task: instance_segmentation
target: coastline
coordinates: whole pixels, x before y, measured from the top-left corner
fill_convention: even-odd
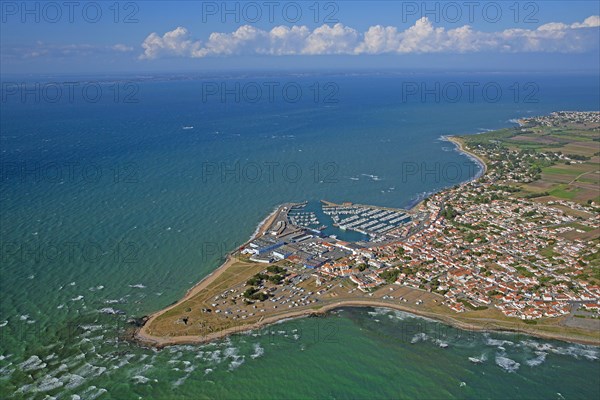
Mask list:
[[[487,173],[487,163],[482,158],[466,149],[465,150],[464,144],[458,136],[444,136],[444,139],[454,144],[459,152],[461,152],[474,161],[481,167],[481,172],[474,177],[471,181],[476,180]]]
[[[238,326],[230,328],[204,336],[155,337],[144,332],[140,328],[134,338],[142,344],[158,348],[174,345],[187,344],[201,344],[224,338],[234,334],[238,334],[259,329],[285,321],[307,317],[316,317],[323,316],[334,310],[346,307],[358,307],[373,308],[377,307],[401,311],[420,317],[424,317],[465,331],[497,333],[516,333],[547,340],[556,340],[584,345],[600,346],[600,338],[596,341],[564,335],[547,333],[521,327],[512,328],[493,326],[495,322],[482,324],[470,323],[458,320],[450,316],[417,310],[394,303],[390,303],[380,300],[366,300],[354,300],[340,301],[325,305],[318,309],[305,310],[285,312],[280,315],[273,316],[252,324]]]
[[[263,319],[254,323],[230,328],[203,336],[187,336],[159,337],[153,336],[147,332],[147,328],[156,318],[192,297],[210,284],[236,260],[231,256],[236,250],[232,250],[222,265],[187,291],[184,297],[166,308],[158,311],[145,318],[144,323],[135,333],[134,339],[144,345],[148,345],[160,348],[165,346],[181,344],[199,344],[214,341],[231,335],[254,330],[286,320],[312,316],[322,316],[330,311],[345,307],[380,307],[402,311],[418,316],[426,317],[459,329],[481,332],[520,333],[547,340],[557,340],[586,345],[600,346],[600,335],[595,340],[554,332],[546,332],[522,326],[514,328],[499,325],[502,321],[485,322],[481,321],[466,322],[447,315],[418,310],[395,303],[390,303],[377,299],[372,301],[367,299],[353,300],[344,300],[324,305],[317,309],[308,309],[296,311],[289,311]],[[480,165],[482,171],[466,182],[476,181],[488,172],[487,164],[484,159],[466,149],[461,139],[456,136],[443,136],[443,139],[453,143],[458,151],[463,153]],[[249,242],[263,233],[273,222],[284,205],[280,205],[260,223]],[[414,210],[419,208],[425,199],[425,198],[408,209]]]
[[[470,179],[462,183],[466,183],[474,181],[484,176],[487,172],[487,163],[481,158],[477,155],[464,148],[463,143],[458,136],[448,135],[441,136],[441,140],[447,141],[453,143],[455,146],[457,151],[466,155],[470,159],[479,165],[481,171]],[[431,192],[427,194],[413,205],[406,209],[410,211],[418,209],[430,195],[437,192]]]

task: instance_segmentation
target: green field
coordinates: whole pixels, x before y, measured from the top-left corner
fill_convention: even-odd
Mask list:
[[[547,193],[556,199],[571,200],[585,205],[588,201],[600,201],[600,165],[598,156],[600,148],[600,131],[598,126],[585,127],[580,125],[569,126],[566,122],[559,127],[537,126],[508,128],[476,135],[462,136],[461,138],[467,147],[473,149],[479,146],[498,145],[514,151],[527,151],[542,155],[542,163],[532,164],[532,169],[541,166],[538,180],[518,185],[520,190],[519,195],[524,196]],[[554,161],[543,160],[543,154],[554,154]]]

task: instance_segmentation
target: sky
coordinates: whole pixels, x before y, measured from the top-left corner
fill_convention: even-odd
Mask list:
[[[1,0],[0,57],[1,74],[67,74],[175,72],[254,69],[281,70],[404,69],[578,71],[598,72],[600,68],[600,2],[596,1],[342,1],[90,1],[9,1]]]

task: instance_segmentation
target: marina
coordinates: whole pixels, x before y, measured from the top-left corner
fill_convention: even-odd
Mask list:
[[[407,210],[360,205],[355,205],[350,203],[346,203],[339,205],[333,203],[322,201],[323,212],[327,215],[331,217],[335,226],[343,230],[352,230],[368,236],[374,241],[380,241],[384,239],[393,239],[400,237],[400,228],[410,223],[412,219]]]

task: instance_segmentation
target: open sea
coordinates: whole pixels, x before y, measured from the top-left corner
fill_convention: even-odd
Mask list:
[[[480,173],[478,165],[441,138],[447,134],[471,134],[515,125],[515,119],[563,110],[600,110],[600,78],[582,75],[504,74],[496,73],[410,74],[390,73],[216,74],[212,76],[181,75],[104,77],[50,77],[36,78],[3,78],[0,126],[0,398],[121,399],[137,398],[252,399],[286,398],[557,399],[600,399],[600,348],[539,339],[523,335],[464,331],[394,310],[345,308],[323,317],[292,320],[204,345],[173,346],[158,351],[128,341],[133,320],[173,303],[193,285],[220,265],[226,253],[245,242],[264,218],[281,202],[326,200],[408,208],[430,193],[470,179]],[[63,86],[61,96],[48,82],[71,82],[72,97]],[[7,82],[17,82],[17,95]]]

